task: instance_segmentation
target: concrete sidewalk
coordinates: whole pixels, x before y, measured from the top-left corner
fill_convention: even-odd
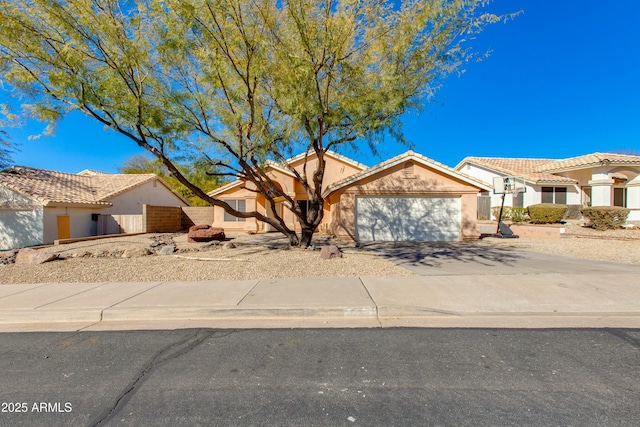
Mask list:
[[[640,327],[640,281],[635,273],[569,274],[544,273],[538,274],[479,275],[292,279],[272,279],[237,281],[60,284],[0,285],[0,331],[47,331],[165,329],[200,327],[222,328],[331,327],[472,327],[527,328],[566,327]]]

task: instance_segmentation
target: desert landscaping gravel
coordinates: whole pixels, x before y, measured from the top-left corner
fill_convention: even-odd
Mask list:
[[[58,255],[63,259],[36,265],[0,265],[0,284],[23,283],[53,283],[169,281],[230,280],[281,278],[374,276],[408,276],[412,273],[369,251],[357,248],[352,244],[339,244],[343,254],[342,258],[320,259],[319,250],[289,249],[284,239],[279,234],[257,235],[238,234],[230,236],[236,248],[223,248],[224,243],[188,243],[186,233],[172,234],[150,234],[101,239],[43,248],[38,250]],[[640,228],[602,232],[568,223],[564,237],[557,239],[523,238],[517,239],[482,239],[468,244],[494,246],[589,259],[640,265]],[[330,243],[326,237],[319,237],[317,245]],[[167,255],[157,255],[164,248],[174,253]]]
[[[0,283],[63,283],[108,282],[232,280],[280,278],[377,276],[404,276],[413,274],[370,252],[357,249],[350,244],[342,248],[343,258],[321,259],[319,250],[299,249],[289,249],[286,241],[277,235],[258,237],[239,234],[230,239],[237,247],[223,250],[223,243],[187,243],[186,234],[170,235],[142,235],[103,239],[49,247],[40,250],[70,258],[35,265],[10,265],[0,266]],[[122,258],[124,252],[150,248],[158,240],[166,240],[177,248],[173,255],[151,255]]]

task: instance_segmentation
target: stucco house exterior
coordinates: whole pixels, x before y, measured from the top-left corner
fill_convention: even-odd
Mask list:
[[[621,206],[630,209],[628,220],[640,222],[640,156],[609,153],[593,153],[566,159],[483,158],[479,157],[467,157],[458,164],[455,169],[489,184],[493,182],[493,177],[505,177],[509,176],[524,177],[527,190],[516,197],[505,195],[505,206],[524,207],[540,203],[550,203],[583,206]],[[491,197],[491,206],[500,206],[502,195],[491,192],[480,194]]]
[[[325,198],[324,217],[320,229],[345,240],[362,241],[452,241],[477,238],[479,234],[476,224],[477,193],[492,189],[487,184],[416,153],[410,151],[369,168],[334,152],[327,152],[323,194]],[[211,192],[211,195],[228,201],[248,211],[255,209],[269,216],[269,209],[259,195],[247,188],[245,181],[239,180]],[[296,203],[304,204],[309,197],[288,168],[274,163],[269,163],[268,173]],[[214,224],[227,230],[239,230],[255,232],[270,231],[267,225],[254,219],[243,220],[227,214],[217,206]],[[305,157],[301,154],[286,161],[289,165],[301,173]],[[289,227],[300,229],[292,213],[285,208],[282,212]],[[307,173],[313,173],[315,159],[307,164]],[[283,201],[277,209],[284,209]]]
[[[188,202],[175,192],[155,174],[110,174],[86,170],[76,174],[72,174],[20,166],[16,166],[0,172],[0,250],[53,243],[55,239],[86,237],[96,235],[98,215],[140,215],[144,204],[163,206],[189,206]]]

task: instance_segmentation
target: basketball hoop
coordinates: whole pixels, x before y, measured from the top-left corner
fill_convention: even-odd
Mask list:
[[[506,194],[511,194],[512,198],[516,198],[521,193],[526,192],[526,182],[524,177],[509,176],[493,177],[494,190],[494,194],[501,194],[501,202],[500,211],[497,219],[498,225],[495,235],[500,236],[505,234],[501,232],[501,224],[505,230],[511,231],[506,224],[501,223]],[[511,233],[512,236],[516,236]]]
[[[512,194],[513,198],[517,198],[520,193],[524,193],[525,191],[525,189],[521,187],[515,187],[514,189],[513,187]]]

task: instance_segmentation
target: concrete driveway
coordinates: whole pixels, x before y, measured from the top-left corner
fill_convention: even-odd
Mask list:
[[[506,239],[504,247],[496,246],[489,247],[478,242],[378,242],[361,244],[362,248],[376,253],[418,275],[467,275],[524,274],[557,273],[561,274],[590,273],[640,273],[640,266],[582,259],[526,251],[508,247]]]

